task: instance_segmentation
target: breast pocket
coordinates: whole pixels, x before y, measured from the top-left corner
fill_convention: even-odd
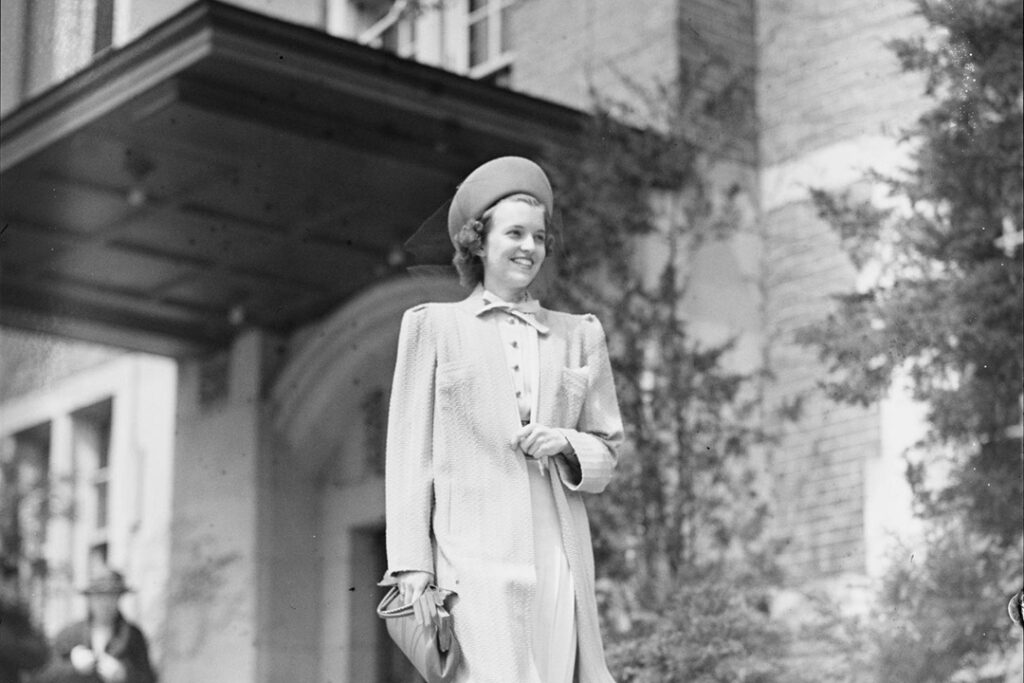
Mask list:
[[[450,409],[465,404],[469,398],[478,375],[477,369],[473,361],[460,360],[441,363],[436,367],[436,389],[438,405],[442,409]]]
[[[561,409],[563,426],[576,428],[589,388],[589,367],[585,366],[578,368],[563,368],[559,390],[559,405]]]

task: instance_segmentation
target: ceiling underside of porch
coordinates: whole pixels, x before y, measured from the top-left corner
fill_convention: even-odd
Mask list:
[[[224,345],[245,324],[284,332],[322,315],[368,285],[401,267],[402,242],[450,195],[458,180],[482,160],[502,154],[536,155],[545,146],[570,144],[584,119],[581,113],[405,60],[315,31],[215,2],[200,2],[0,120],[0,254],[0,323],[177,356]]]

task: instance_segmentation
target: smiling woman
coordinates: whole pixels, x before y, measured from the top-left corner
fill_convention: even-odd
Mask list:
[[[478,683],[514,680],[526,683],[607,683],[612,680],[605,665],[594,591],[594,567],[584,494],[603,491],[610,479],[623,433],[603,330],[595,317],[546,310],[528,293],[550,250],[553,195],[546,175],[536,163],[519,157],[501,157],[479,167],[462,182],[451,203],[447,224],[462,282],[474,292],[461,302],[424,304],[408,310],[403,317],[389,413],[385,476],[388,568],[381,585],[397,586],[403,603],[413,603],[417,619],[425,626],[435,620],[439,594],[450,612],[463,657],[451,680]]]
[[[527,288],[540,270],[550,245],[548,212],[541,201],[529,194],[517,193],[499,200],[478,219],[471,219],[458,230],[453,239],[456,249],[454,260],[464,286],[475,286],[482,281],[485,288],[505,300],[515,302],[523,297]]]

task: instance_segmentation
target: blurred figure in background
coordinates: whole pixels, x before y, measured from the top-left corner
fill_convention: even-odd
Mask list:
[[[22,673],[39,667],[47,661],[48,649],[44,636],[33,627],[28,610],[21,600],[18,571],[18,566],[3,556],[0,560],[0,683],[19,683],[23,680]]]
[[[121,574],[104,567],[83,592],[88,599],[88,616],[86,620],[66,626],[54,639],[52,660],[37,679],[37,683],[153,683],[156,679],[150,663],[146,639],[139,628],[125,619],[118,609],[119,598],[129,590]]]

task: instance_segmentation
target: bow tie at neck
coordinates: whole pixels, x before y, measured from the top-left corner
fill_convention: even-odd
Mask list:
[[[539,302],[534,299],[530,299],[516,303],[510,303],[498,300],[493,300],[486,295],[483,300],[484,306],[475,314],[479,316],[492,311],[501,311],[515,317],[536,329],[539,334],[547,334],[549,330],[547,326],[538,321],[536,315],[541,309]]]

